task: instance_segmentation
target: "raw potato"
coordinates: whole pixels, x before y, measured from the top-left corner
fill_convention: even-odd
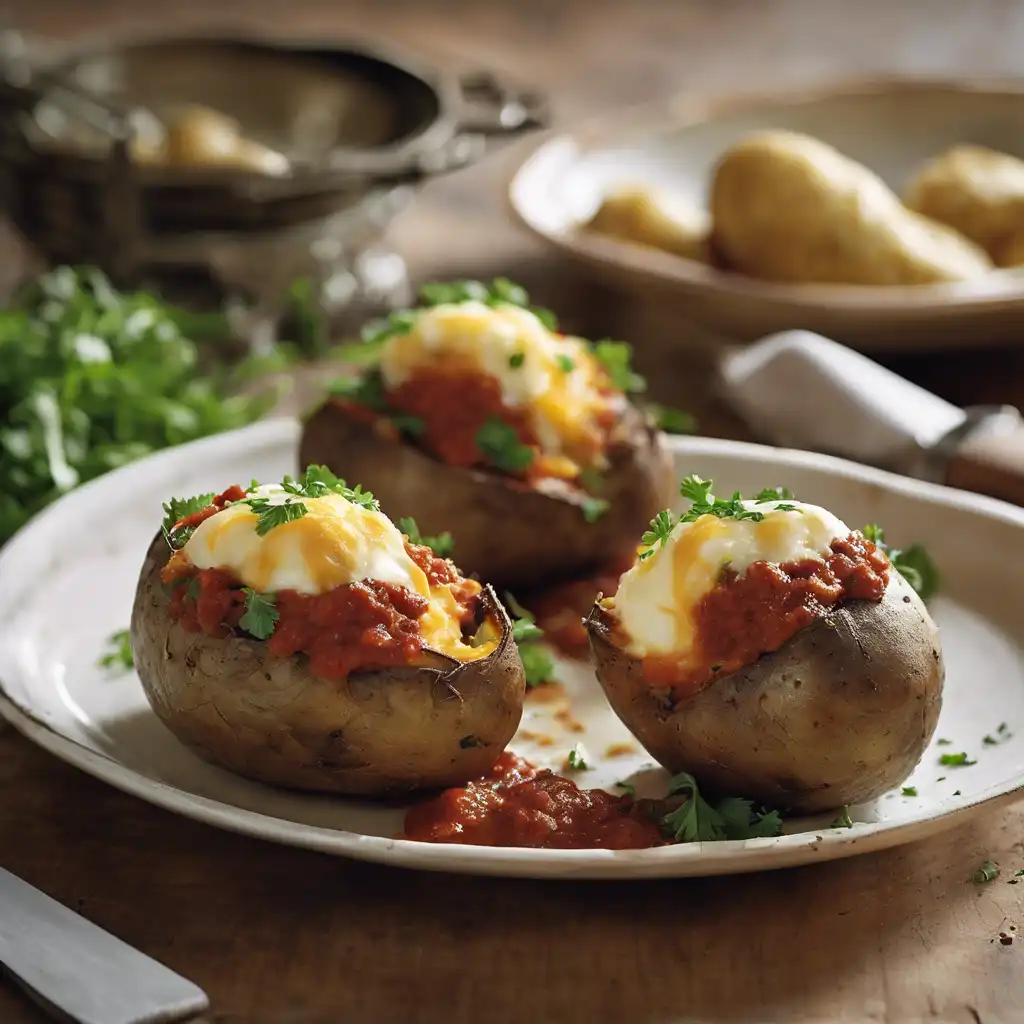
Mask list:
[[[589,230],[627,241],[648,246],[686,258],[706,263],[710,261],[709,245],[710,219],[707,213],[680,197],[642,186],[625,186],[612,192],[604,198],[598,210],[586,225]]]
[[[424,536],[450,531],[455,541],[454,558],[463,571],[493,583],[499,591],[524,589],[583,574],[632,547],[653,516],[670,503],[675,485],[672,464],[661,434],[651,427],[640,412],[631,406],[609,441],[610,463],[602,495],[611,505],[595,523],[585,522],[580,495],[556,481],[545,491],[535,490],[497,473],[447,466],[400,438],[389,423],[368,424],[357,422],[328,400],[307,421],[300,444],[299,465],[322,464],[344,479],[357,480],[375,495],[389,518],[414,517]]]
[[[984,248],[999,267],[1022,262],[1019,249],[1012,244],[1024,234],[1024,160],[980,146],[962,145],[951,149],[927,163],[914,178],[907,191],[905,202],[908,207],[954,228]]]
[[[512,739],[521,717],[526,681],[507,615],[490,590],[485,590],[487,614],[500,630],[501,643],[489,657],[464,666],[436,654],[433,667],[399,667],[354,673],[342,680],[329,680],[310,674],[304,657],[279,658],[268,653],[264,642],[237,636],[221,639],[183,630],[168,614],[169,599],[159,575],[171,552],[160,534],[149,548],[141,573],[132,615],[131,636],[135,665],[151,707],[178,739],[206,758],[240,775],[289,788],[373,796],[460,784],[485,772]]]
[[[775,130],[750,136],[726,152],[718,165],[712,187],[713,246],[730,268],[765,280],[870,285],[909,285],[973,279],[990,271],[992,265],[985,252],[951,229],[908,210],[877,175],[814,138]]]
[[[933,733],[939,716],[944,670],[937,628],[916,592],[894,571],[881,602],[853,601],[839,605],[750,666],[716,680],[690,698],[673,703],[667,690],[651,688],[643,679],[641,662],[615,645],[615,619],[597,605],[587,623],[598,678],[615,712],[654,758],[671,772],[688,771],[707,787],[795,811],[816,812],[869,800],[898,784],[912,773]]]

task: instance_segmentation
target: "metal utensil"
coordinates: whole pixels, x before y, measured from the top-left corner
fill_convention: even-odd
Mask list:
[[[31,997],[58,1019],[83,1024],[165,1024],[188,1020],[209,1008],[208,998],[197,986],[67,908],[0,867],[0,962]]]
[[[772,444],[825,452],[924,479],[941,482],[1024,505],[1024,421],[1017,410],[1007,406],[979,406],[962,409],[903,378],[856,351],[807,330],[777,333],[724,356],[718,367],[720,391],[750,427]]]

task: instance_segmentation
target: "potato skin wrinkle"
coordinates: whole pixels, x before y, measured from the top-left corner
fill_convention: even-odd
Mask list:
[[[977,279],[993,268],[984,250],[949,227],[906,209],[879,176],[816,139],[790,132],[772,131],[749,136],[724,153],[714,173],[711,191],[713,229],[712,246],[731,269],[761,279],[780,282],[867,285],[909,285]]]
[[[245,777],[289,788],[365,796],[381,796],[460,784],[485,772],[513,737],[522,713],[526,682],[507,615],[489,588],[485,588],[485,605],[502,630],[498,649],[482,660],[461,665],[437,654],[435,667],[398,667],[353,673],[343,680],[330,680],[310,674],[302,655],[282,659],[267,653],[265,643],[239,635],[221,639],[183,630],[169,615],[169,597],[159,578],[170,552],[161,534],[151,544],[142,568],[132,614],[131,636],[136,668],[153,711],[180,740],[204,758]]]
[[[944,667],[937,628],[916,592],[894,571],[881,602],[853,600],[836,605],[772,653],[729,675],[718,678],[693,695],[673,704],[668,690],[651,688],[643,679],[641,661],[615,645],[613,616],[596,604],[587,622],[592,654],[599,681],[616,714],[656,760],[671,772],[689,771],[706,787],[793,811],[810,813],[870,800],[908,778],[934,733],[941,706]]]
[[[648,424],[640,411],[631,406],[611,436],[608,450],[610,465],[600,497],[610,502],[607,511],[591,524],[584,519],[582,496],[556,481],[531,488],[501,474],[448,466],[394,435],[387,425],[358,422],[327,401],[307,421],[300,444],[299,464],[324,464],[343,479],[358,480],[379,499],[382,509],[393,521],[410,515],[425,536],[450,531],[454,538],[454,558],[461,569],[493,584],[498,591],[527,589],[584,574],[632,547],[654,515],[671,502],[674,488],[672,464],[661,434]]]
[[[1013,266],[1024,262],[1024,160],[980,146],[963,145],[952,148],[925,164],[908,186],[905,201],[909,208],[954,228],[986,250],[998,266]]]

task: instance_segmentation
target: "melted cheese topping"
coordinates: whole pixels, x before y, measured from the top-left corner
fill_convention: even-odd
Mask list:
[[[650,557],[638,562],[621,577],[618,590],[610,605],[630,640],[629,651],[639,657],[650,655],[671,655],[684,664],[695,645],[695,613],[703,597],[717,585],[722,570],[727,567],[741,576],[754,561],[781,563],[825,557],[830,551],[832,541],[848,536],[851,531],[842,521],[823,508],[789,500],[795,511],[777,510],[777,502],[760,504],[745,501],[744,506],[766,513],[760,522],[704,516],[692,522],[677,524],[665,545],[659,545]]]
[[[299,499],[307,508],[305,516],[277,526],[261,536],[255,531],[259,516],[246,504],[231,505],[202,522],[178,554],[199,569],[218,569],[229,573],[243,585],[263,594],[287,589],[306,595],[322,594],[341,586],[368,579],[404,586],[428,600],[430,606],[419,620],[420,630],[429,647],[465,662],[483,658],[493,651],[496,641],[470,647],[462,638],[458,604],[447,585],[431,588],[425,574],[406,551],[404,536],[382,512],[361,507],[335,494],[317,498],[296,498],[277,486],[264,486],[251,493],[277,504]]]
[[[454,304],[442,304],[420,312],[410,333],[390,338],[383,349],[380,367],[386,388],[393,391],[423,368],[435,371],[470,372],[486,375],[498,382],[505,405],[526,410],[542,451],[550,456],[573,452],[577,448],[591,446],[599,433],[596,418],[614,400],[600,390],[608,385],[602,367],[582,340],[552,333],[528,310],[510,305],[491,307],[475,300]]]

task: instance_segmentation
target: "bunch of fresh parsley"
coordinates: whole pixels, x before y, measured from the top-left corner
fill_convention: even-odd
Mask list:
[[[233,397],[228,392],[228,374],[201,373],[196,341],[229,336],[223,316],[190,314],[166,305],[148,293],[119,293],[97,269],[60,267],[42,276],[0,316],[0,544],[31,516],[74,486],[151,452],[245,424],[261,416],[272,404],[275,396]]]
[[[752,801],[736,797],[724,797],[714,805],[704,799],[693,776],[687,773],[679,773],[672,778],[669,785],[669,795],[686,794],[686,801],[662,818],[661,825],[667,836],[676,842],[698,842],[747,839],[779,836],[783,822],[777,811],[755,810]]]

